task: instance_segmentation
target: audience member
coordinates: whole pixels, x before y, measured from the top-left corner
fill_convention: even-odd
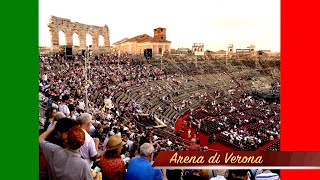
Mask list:
[[[125,144],[119,136],[115,135],[114,135],[110,137],[106,147],[106,150],[104,154],[101,158],[99,162],[99,166],[101,167],[102,171],[103,179],[114,180],[123,180],[125,177],[125,171],[126,173],[124,160],[121,158],[120,154],[122,149]]]
[[[79,121],[81,127],[85,134],[85,142],[83,146],[81,146],[80,151],[82,158],[86,161],[88,168],[91,168],[93,166],[93,162],[99,158],[100,158],[100,156],[98,152],[99,139],[98,138],[94,138],[94,139],[88,134],[88,130],[89,132],[91,126],[94,122],[92,119],[92,115],[87,113],[84,113],[80,115],[77,120]]]
[[[80,147],[84,144],[85,140],[85,134],[81,128],[77,126],[73,127],[67,134],[68,143],[68,147],[69,148],[65,149],[55,144],[49,142],[45,140],[55,129],[55,122],[51,128],[39,136],[39,140],[40,146],[46,159],[48,163],[49,173],[49,179],[74,180],[85,179],[89,180],[93,180],[92,174],[85,161],[81,158],[80,151]]]
[[[153,144],[149,143],[144,143],[140,148],[140,157],[131,158],[128,168],[125,180],[162,180],[163,177],[160,169],[154,169],[152,166],[151,161],[153,161],[153,157],[155,149],[154,150]]]

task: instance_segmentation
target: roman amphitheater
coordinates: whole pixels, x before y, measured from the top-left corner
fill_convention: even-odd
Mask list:
[[[207,53],[198,56],[191,54],[154,53],[151,58],[147,58],[140,53],[130,53],[134,44],[137,48],[141,42],[150,44],[143,48],[151,48],[155,52],[159,52],[160,46],[155,46],[151,43],[170,42],[162,38],[155,42],[152,36],[141,37],[134,42],[126,40],[117,43],[117,47],[126,47],[131,43],[130,49],[119,50],[111,47],[109,39],[109,29],[107,25],[101,27],[72,22],[68,19],[53,17],[49,22],[52,44],[51,50],[59,48],[58,31],[64,31],[66,38],[66,45],[72,47],[72,57],[67,59],[55,51],[44,50],[40,57],[40,72],[39,76],[40,102],[40,120],[39,131],[45,131],[52,109],[59,110],[62,104],[68,105],[69,111],[64,115],[75,119],[83,112],[91,113],[96,121],[93,132],[94,136],[100,139],[100,150],[104,149],[103,142],[110,132],[125,134],[135,143],[139,144],[142,136],[151,142],[157,141],[161,148],[169,150],[187,150],[192,144],[191,140],[196,140],[201,149],[212,150],[279,150],[280,127],[280,101],[279,97],[280,85],[280,63],[279,56],[217,56]],[[87,54],[85,38],[86,33],[90,33],[92,37],[91,55]],[[73,33],[78,34],[79,45],[73,46]],[[98,44],[99,35],[103,36],[103,47]],[[84,55],[77,52],[85,50]],[[165,46],[160,50],[166,50]]]

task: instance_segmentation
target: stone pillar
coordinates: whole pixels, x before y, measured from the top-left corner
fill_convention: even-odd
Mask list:
[[[93,33],[92,36],[92,48],[93,54],[97,54],[99,51],[99,46],[98,48],[99,43],[98,45],[99,34],[95,33]]]
[[[79,46],[73,46],[72,51],[73,56],[74,55],[78,55],[79,50]],[[81,53],[80,52],[80,54],[81,54]]]
[[[104,36],[104,41],[105,39],[104,46],[106,47],[106,51],[109,52],[110,52],[110,46],[111,48],[110,42],[110,38],[109,40],[110,36],[109,38],[110,33],[108,28],[107,31]]]
[[[54,46],[58,46],[59,44],[59,37],[58,33],[54,27],[49,27],[51,41],[51,45]]]
[[[65,32],[66,40],[66,45],[69,46],[73,46],[73,36],[72,31],[68,30]]]
[[[86,49],[86,32],[84,31],[80,31],[78,34],[79,41],[79,45],[81,50],[84,49]]]
[[[108,35],[105,34],[103,35],[104,39],[104,46],[109,47],[110,45],[109,39]]]
[[[104,46],[109,48],[110,47],[109,34],[109,29],[107,25],[105,25],[104,27],[103,25],[102,35],[104,38]]]

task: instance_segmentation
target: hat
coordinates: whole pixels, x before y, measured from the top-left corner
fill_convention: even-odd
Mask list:
[[[119,147],[124,145],[125,144],[127,143],[123,142],[121,137],[117,135],[114,135],[110,137],[107,144],[106,149],[107,150],[113,150],[118,148]]]

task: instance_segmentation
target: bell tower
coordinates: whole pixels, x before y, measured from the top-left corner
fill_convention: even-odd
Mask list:
[[[154,30],[154,39],[157,41],[166,41],[166,28],[162,28],[160,27],[155,29]]]

